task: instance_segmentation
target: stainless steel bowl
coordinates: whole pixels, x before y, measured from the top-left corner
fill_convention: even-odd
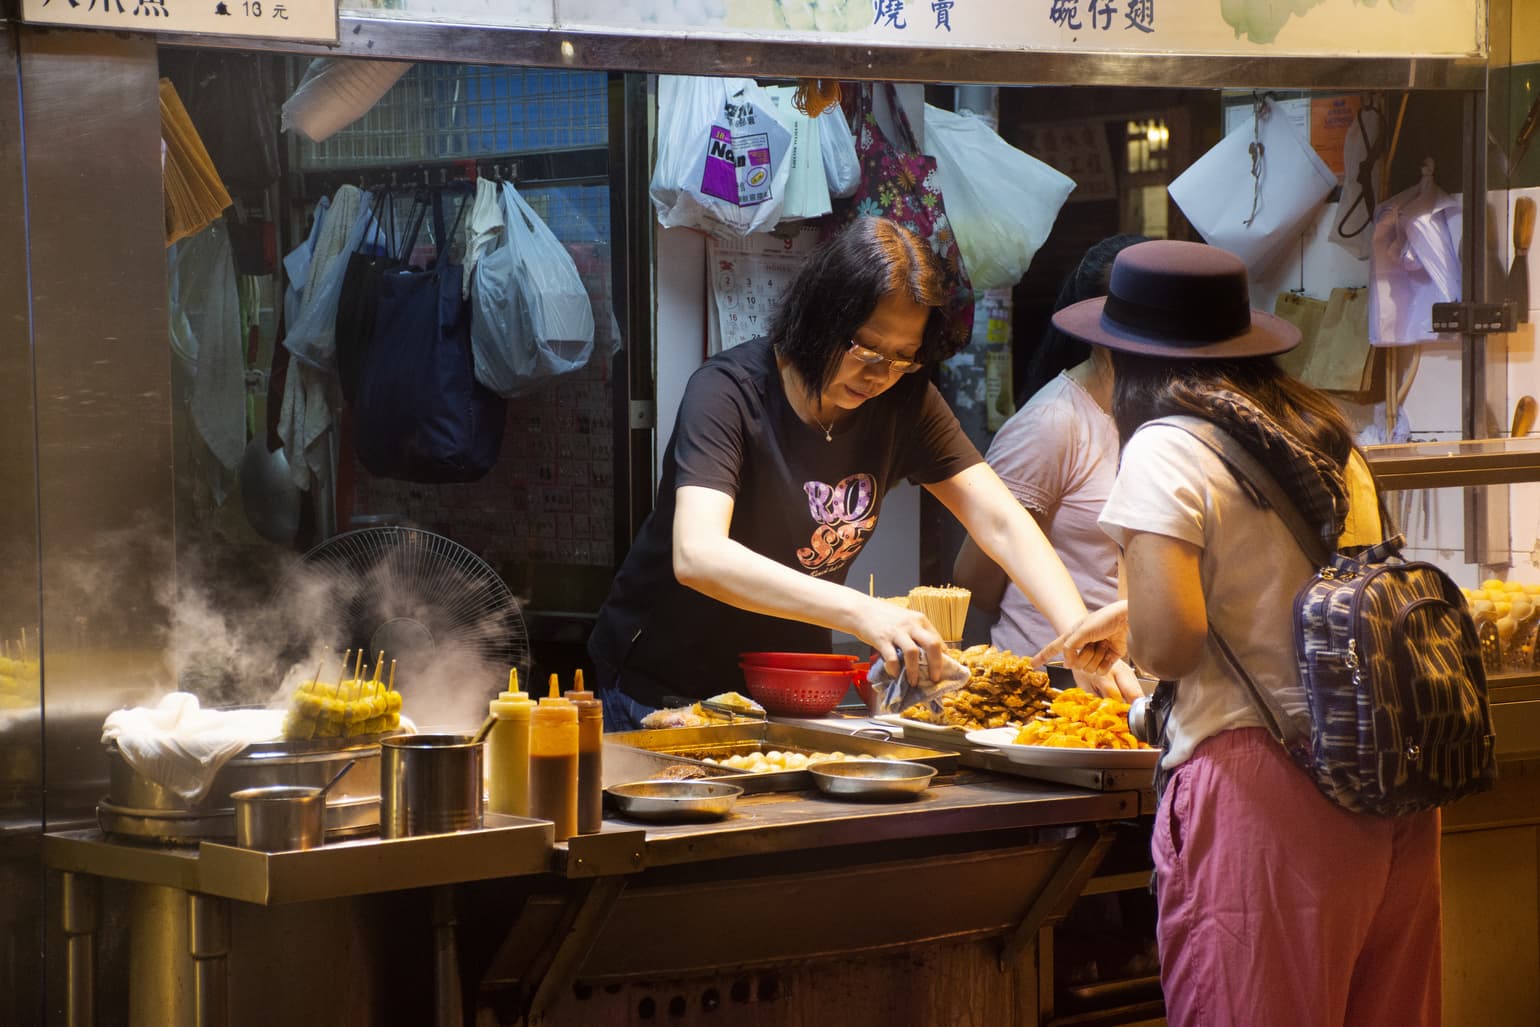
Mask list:
[[[891,800],[912,798],[925,790],[936,773],[936,768],[922,764],[904,761],[874,760],[842,760],[820,762],[810,767],[809,771],[819,789],[826,794],[846,798]]]
[[[743,789],[735,785],[699,780],[656,780],[619,784],[607,788],[606,792],[617,810],[630,817],[657,821],[719,819],[729,814]]]

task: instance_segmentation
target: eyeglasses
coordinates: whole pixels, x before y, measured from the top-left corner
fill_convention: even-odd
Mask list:
[[[863,346],[850,339],[848,354],[858,362],[866,366],[887,365],[886,370],[901,374],[913,374],[923,369],[924,363],[915,360],[890,358],[881,353]]]

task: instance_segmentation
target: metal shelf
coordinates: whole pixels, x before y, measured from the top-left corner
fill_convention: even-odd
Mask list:
[[[1540,481],[1540,438],[1526,437],[1426,442],[1366,447],[1365,455],[1381,487],[1390,490],[1473,486]]]

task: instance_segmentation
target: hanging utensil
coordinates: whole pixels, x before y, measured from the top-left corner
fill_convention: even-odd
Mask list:
[[[1507,297],[1517,305],[1517,323],[1528,323],[1530,307],[1529,274],[1527,263],[1527,253],[1532,241],[1536,217],[1536,205],[1533,198],[1525,196],[1516,199],[1513,214],[1513,240],[1514,254],[1507,280]]]
[[[1525,437],[1534,425],[1537,413],[1537,403],[1535,397],[1531,395],[1524,395],[1515,404],[1510,436],[1515,439]]]

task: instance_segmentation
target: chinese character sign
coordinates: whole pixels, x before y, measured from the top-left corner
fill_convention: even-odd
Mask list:
[[[1480,55],[1485,52],[1485,5],[1478,0],[1440,0],[1428,3],[1371,3],[1366,0],[1312,0],[1293,4],[1211,0],[816,0],[711,0],[687,3],[677,0],[561,0],[559,24],[562,28],[737,37],[775,37],[846,43],[856,40],[920,47],[985,47],[993,49],[1117,53],[1184,53],[1225,56]],[[394,0],[403,12],[443,19],[459,8],[485,21],[487,0]]]
[[[188,33],[329,42],[338,41],[337,0],[22,0],[22,19],[28,23],[126,31],[165,33]]]

